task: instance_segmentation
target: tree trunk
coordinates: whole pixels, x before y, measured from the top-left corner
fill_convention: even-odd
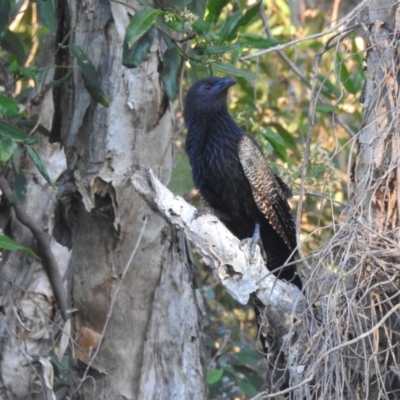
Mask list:
[[[72,1],[58,3],[63,36],[72,28],[69,42],[79,45],[96,66],[100,82],[111,100],[109,108],[105,108],[93,101],[83,85],[81,74],[74,69],[72,83],[63,86],[56,99],[53,129],[54,138],[60,137],[67,156],[68,171],[60,187],[60,196],[63,206],[61,222],[68,226],[71,234],[73,274],[72,304],[77,310],[74,317],[78,358],[85,363],[85,375],[89,364],[92,368],[89,373],[96,379],[95,394],[91,380],[86,380],[84,386],[87,398],[114,399],[118,398],[137,399],[205,398],[206,390],[202,359],[202,315],[193,284],[192,265],[187,256],[185,242],[179,239],[166,223],[152,212],[134,191],[130,181],[130,174],[142,164],[153,168],[163,182],[168,182],[174,163],[172,143],[174,128],[174,110],[161,86],[160,72],[162,68],[162,42],[158,37],[140,68],[129,69],[122,67],[122,43],[129,20],[128,9],[121,5],[105,1],[97,1],[91,6]],[[59,64],[68,65],[74,63],[67,51],[59,52]],[[66,36],[58,38],[60,43]]]
[[[53,234],[59,242],[72,249],[68,280],[75,358],[71,366],[76,376],[69,375],[72,396],[90,399],[206,399],[207,393],[203,355],[202,301],[193,279],[193,265],[185,239],[158,216],[153,213],[133,189],[130,178],[133,172],[142,165],[151,167],[164,183],[168,183],[174,163],[172,137],[174,132],[175,112],[162,87],[160,75],[164,45],[160,36],[156,38],[145,61],[136,70],[122,67],[122,46],[126,28],[134,11],[124,6],[107,1],[79,2],[70,0],[58,3],[58,31],[56,43],[62,45],[57,51],[55,80],[71,71],[71,78],[54,91],[54,114],[51,135],[51,142],[60,142],[65,152],[67,167],[57,182],[58,190]],[[5,271],[10,271],[2,285],[8,287],[8,293],[2,293],[7,300],[7,318],[2,327],[2,384],[9,398],[32,398],[36,373],[31,364],[33,359],[48,355],[54,344],[49,329],[45,321],[54,321],[54,303],[50,284],[42,291],[47,308],[34,299],[43,334],[39,336],[35,327],[37,347],[24,351],[32,324],[24,327],[16,316],[23,308],[14,306],[24,300],[34,281],[31,275],[39,271],[42,280],[44,275],[40,263],[34,269],[25,261],[18,270],[11,261],[19,257],[19,253],[11,253]],[[66,46],[73,43],[79,45],[95,66],[99,80],[110,101],[109,109],[93,101],[84,85],[80,71]],[[38,193],[28,192],[28,213],[43,207],[48,213],[52,207],[38,199]],[[51,189],[39,193],[47,197]],[[31,247],[32,241],[19,241]],[[16,283],[23,290],[15,290]]]

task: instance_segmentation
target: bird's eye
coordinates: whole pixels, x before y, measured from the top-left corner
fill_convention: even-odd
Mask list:
[[[204,86],[205,90],[207,90],[207,91],[211,89],[211,85],[207,84]]]

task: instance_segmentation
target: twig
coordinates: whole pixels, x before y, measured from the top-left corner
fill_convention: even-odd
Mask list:
[[[38,228],[36,223],[31,219],[21,205],[16,199],[6,179],[2,175],[0,178],[0,188],[2,192],[2,196],[8,201],[13,208],[19,221],[30,230],[36,241],[38,246],[37,252],[40,257],[44,269],[48,277],[55,297],[57,302],[60,307],[63,319],[67,321],[69,317],[67,311],[67,304],[66,295],[61,277],[59,271],[58,265],[50,248],[50,236],[42,230]]]
[[[368,2],[368,0],[364,0],[364,1],[354,8],[354,10],[345,17],[340,20],[337,24],[327,31],[294,40],[284,44],[279,45],[266,49],[260,51],[240,58],[239,60],[242,61],[262,55],[277,51],[283,50],[287,48],[302,42],[314,39],[325,36],[329,34],[338,30],[344,23],[349,21],[353,18],[359,13],[361,9],[363,9]]]
[[[308,79],[307,79],[296,65],[282,50],[277,50],[278,55],[285,63],[299,78],[307,88],[311,90],[312,86]],[[267,17],[263,8],[261,6],[260,11],[260,15],[266,35],[270,38],[273,38],[273,36],[269,26]],[[335,120],[351,137],[355,137],[355,132],[338,116],[334,114],[333,116]],[[328,100],[322,98],[318,95],[318,101],[322,104],[329,104]]]
[[[309,196],[312,196],[324,199],[329,201],[340,205],[344,207],[348,207],[348,204],[332,199],[331,197],[316,193],[307,191],[302,194]],[[298,192],[294,193],[293,192],[293,196],[300,196],[300,193],[296,193]]]

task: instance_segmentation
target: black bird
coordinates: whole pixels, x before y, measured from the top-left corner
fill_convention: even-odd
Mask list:
[[[297,248],[294,220],[287,199],[291,194],[290,189],[269,167],[256,141],[239,127],[229,113],[227,106],[227,91],[235,82],[232,78],[210,77],[195,82],[187,93],[184,104],[184,117],[188,132],[186,142],[186,148],[192,168],[194,182],[204,200],[221,215],[221,219],[230,231],[241,240],[252,237],[258,227],[265,252],[267,256],[267,267],[271,272],[294,258],[293,251]],[[276,271],[275,275],[302,288],[302,282],[297,274],[295,264]]]

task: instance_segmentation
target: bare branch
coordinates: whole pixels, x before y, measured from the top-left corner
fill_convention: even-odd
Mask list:
[[[156,177],[150,169],[144,169],[135,173],[132,178],[133,185],[152,209],[183,232],[189,241],[194,245],[204,261],[211,269],[232,296],[242,304],[246,304],[253,293],[268,307],[268,320],[271,325],[277,324],[274,328],[282,331],[282,336],[291,329],[291,316],[301,311],[301,306],[304,296],[294,285],[275,278],[273,274],[266,274],[266,267],[258,246],[250,265],[247,261],[248,246],[241,243],[214,215],[208,214],[196,217],[196,208],[187,203],[183,198],[173,195]]]
[[[48,277],[56,300],[60,307],[63,318],[66,322],[68,320],[69,316],[67,312],[67,304],[66,295],[61,277],[59,271],[58,265],[52,252],[50,246],[50,236],[38,227],[36,223],[29,217],[20,203],[16,200],[8,183],[4,177],[0,177],[0,188],[2,192],[2,196],[8,201],[13,208],[19,221],[31,231],[37,243],[38,247],[37,252],[41,259],[42,264]]]

